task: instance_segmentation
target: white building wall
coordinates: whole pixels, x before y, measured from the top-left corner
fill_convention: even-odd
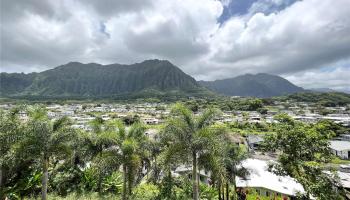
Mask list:
[[[290,200],[290,197],[288,195],[280,193],[264,188],[257,187],[259,188],[247,188],[249,192],[247,193],[255,193],[261,197],[271,197],[269,198],[274,199],[276,196],[279,199],[283,199],[281,198],[285,197],[289,200]]]
[[[350,150],[339,151],[333,150],[332,149],[333,154],[334,154],[339,157],[343,159],[350,159],[349,156],[349,152]]]

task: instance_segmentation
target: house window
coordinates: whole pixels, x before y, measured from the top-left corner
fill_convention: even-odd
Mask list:
[[[270,192],[267,191],[265,192],[266,196],[270,196]]]
[[[260,190],[258,189],[256,189],[256,192],[259,196],[260,194]]]

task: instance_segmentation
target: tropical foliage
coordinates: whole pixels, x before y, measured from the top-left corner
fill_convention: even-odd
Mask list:
[[[145,134],[147,127],[138,120],[131,122],[117,119],[105,120],[97,115],[89,124],[89,130],[72,129],[72,120],[66,117],[54,119],[49,118],[43,106],[25,107],[18,107],[6,112],[0,110],[0,198],[19,199],[27,198],[32,199],[124,199],[236,199],[236,178],[245,176],[250,173],[243,168],[239,167],[241,162],[249,156],[244,145],[237,145],[235,138],[240,138],[248,132],[258,132],[266,135],[264,149],[278,152],[278,163],[270,168],[275,173],[292,176],[303,185],[307,193],[321,199],[337,199],[341,193],[335,191],[333,186],[337,184],[337,177],[324,172],[324,165],[334,160],[328,149],[328,138],[345,131],[340,127],[328,121],[321,121],[315,124],[305,124],[294,120],[285,115],[280,115],[276,119],[279,123],[268,125],[256,125],[245,123],[231,123],[227,125],[216,122],[221,114],[217,105],[209,105],[205,108],[191,104],[187,106],[179,103],[173,106],[164,126],[158,126],[159,132],[155,137],[150,137]],[[207,175],[207,183],[199,181],[204,171]],[[260,101],[252,99],[249,105],[261,105]],[[181,173],[174,173],[181,168],[190,169]],[[22,113],[28,113],[28,118],[22,118]]]
[[[278,163],[271,165],[271,170],[278,174],[294,177],[298,182],[302,184],[306,192],[305,196],[308,198],[310,194],[317,197],[321,200],[334,199],[342,199],[335,186],[338,185],[336,175],[331,172],[326,173],[324,169],[324,165],[332,160],[332,155],[329,149],[329,139],[336,134],[330,129],[326,128],[323,122],[314,125],[310,125],[293,120],[292,118],[285,114],[282,114],[275,117],[279,122],[277,126],[275,126],[275,132],[266,136],[265,139],[265,149],[271,151],[279,151]]]

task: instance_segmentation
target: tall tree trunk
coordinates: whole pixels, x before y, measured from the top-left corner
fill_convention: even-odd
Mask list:
[[[225,200],[225,195],[224,184],[221,185],[222,195],[222,200]]]
[[[221,197],[221,185],[219,182],[217,186],[218,186],[218,194],[219,200],[223,200]]]
[[[127,185],[127,179],[128,181],[127,176],[127,167],[124,163],[123,168],[123,189],[122,196],[122,200],[126,200],[128,199],[127,190],[128,192]]]
[[[157,156],[155,156],[154,161],[154,175],[155,179],[154,180],[154,184],[158,181],[159,177],[158,169],[157,160]]]
[[[193,159],[192,174],[193,190],[193,200],[197,200],[199,199],[198,182],[198,175],[197,171],[198,173],[197,159],[197,155],[195,151],[194,150],[192,154]]]
[[[233,195],[233,199],[236,200],[237,199],[236,184],[236,177],[234,173],[233,175],[233,193],[234,191]]]
[[[173,197],[172,198],[173,192],[173,183],[171,171],[170,166],[168,166],[166,170],[167,172],[167,178],[166,191],[169,191],[165,193],[167,194],[166,195],[167,199],[172,199]]]
[[[130,195],[132,194],[132,189],[134,181],[134,178],[132,177],[133,175],[132,169],[128,168],[127,167],[128,171],[128,187],[127,185],[128,190],[127,194]]]
[[[3,168],[4,167],[0,166],[0,191],[2,191],[3,179]]]
[[[103,192],[102,191],[102,174],[100,169],[98,172],[98,183],[97,184],[98,188],[97,188],[99,193]],[[101,152],[100,150],[99,155],[100,159],[102,159],[102,145],[101,148]]]
[[[43,164],[42,168],[43,172],[42,181],[42,200],[47,200],[47,190],[48,184],[47,186],[48,182],[48,170],[49,160],[47,156],[45,155],[43,156],[43,160],[42,164]]]
[[[229,185],[227,180],[226,185],[226,200],[229,200]]]
[[[0,166],[0,199],[5,199],[3,192],[3,168],[4,167]]]

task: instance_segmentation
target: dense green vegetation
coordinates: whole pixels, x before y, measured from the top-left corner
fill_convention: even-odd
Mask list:
[[[263,111],[264,107],[264,105],[268,105],[267,104],[264,100],[256,98],[236,98],[223,97],[219,98],[213,98],[189,100],[184,100],[183,103],[193,111],[195,112],[199,110],[199,109],[203,109],[209,107],[213,107],[219,109],[223,111]]]
[[[0,198],[6,196],[12,199],[30,198],[53,199],[211,199],[221,199],[236,198],[235,180],[237,176],[244,177],[249,173],[245,170],[237,167],[248,155],[244,147],[236,145],[231,138],[253,133],[266,135],[266,143],[263,147],[267,150],[280,151],[278,163],[272,167],[276,173],[289,175],[297,179],[304,187],[308,193],[320,199],[335,199],[340,198],[341,191],[335,192],[331,186],[337,184],[337,179],[322,172],[326,164],[335,162],[328,149],[328,139],[343,130],[330,121],[324,121],[314,124],[306,124],[295,121],[284,115],[277,117],[280,123],[272,124],[229,123],[228,125],[215,123],[214,119],[220,116],[219,104],[208,104],[207,108],[192,106],[198,101],[191,101],[187,107],[183,104],[175,104],[164,126],[159,126],[160,133],[154,138],[146,137],[144,133],[147,127],[134,118],[121,120],[104,120],[98,116],[90,122],[92,130],[88,132],[70,128],[71,121],[64,117],[52,121],[47,118],[45,109],[41,107],[19,107],[7,112],[0,112]],[[211,171],[210,185],[199,183],[198,169]],[[182,165],[191,166],[191,170],[184,176],[172,177],[172,171]],[[29,113],[29,121],[20,121],[18,113],[24,109]],[[247,107],[259,108],[262,102],[253,98]],[[199,109],[203,111],[199,116],[192,112]],[[254,193],[248,198],[255,198]]]
[[[297,87],[287,80],[283,78],[278,76],[260,73],[255,75],[248,74],[228,79],[212,81],[200,81],[199,83],[204,86],[213,91],[223,95],[232,96],[239,96],[262,97],[266,97],[277,96],[299,92],[305,91],[301,87]]]
[[[328,140],[335,136],[334,132],[324,125],[324,121],[315,125],[307,124],[300,122],[294,120],[284,113],[275,117],[279,123],[274,127],[275,131],[265,137],[264,144],[267,151],[279,151],[281,152],[278,158],[278,162],[271,165],[271,170],[278,174],[287,175],[295,178],[298,182],[302,184],[307,194],[311,194],[322,200],[333,199],[343,199],[337,190],[334,186],[338,184],[336,175],[331,173],[329,174],[325,173],[323,167],[325,164],[330,162],[333,157],[328,146]]]
[[[118,198],[127,199],[146,199],[179,199],[200,198],[215,199],[218,195],[217,191],[223,188],[199,184],[196,172],[193,177],[192,187],[189,179],[180,177],[176,178],[169,175],[171,170],[190,161],[196,164],[194,169],[206,169],[215,172],[216,178],[213,182],[222,184],[229,183],[225,171],[225,152],[230,152],[230,155],[241,154],[240,148],[233,150],[234,146],[226,146],[224,138],[226,133],[225,128],[214,124],[213,118],[219,113],[209,108],[203,115],[197,117],[187,108],[179,104],[172,110],[172,117],[168,121],[159,136],[161,140],[154,140],[144,136],[145,126],[135,121],[127,130],[123,122],[114,120],[105,121],[98,117],[91,121],[92,130],[88,132],[70,128],[70,120],[66,118],[60,118],[54,121],[48,120],[45,109],[36,106],[27,110],[31,114],[27,122],[20,121],[18,115],[20,108],[5,113],[1,112],[0,130],[1,154],[0,166],[1,182],[1,195],[14,199],[42,195],[41,199],[47,199],[47,192],[53,196],[83,196],[97,192],[100,197],[114,195]],[[179,133],[186,134],[188,138],[194,138],[183,144]],[[234,162],[239,162],[238,155]],[[233,191],[227,195],[233,195]]]
[[[319,105],[332,107],[333,106],[343,106],[347,104],[350,104],[350,94],[343,93],[337,92],[322,93],[314,92],[305,92],[301,93],[293,94],[287,96],[281,97],[276,97],[276,99],[285,100],[293,100],[299,102],[310,102],[319,104]]]

